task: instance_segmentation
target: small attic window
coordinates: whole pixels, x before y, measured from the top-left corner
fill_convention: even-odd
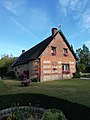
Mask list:
[[[53,56],[56,55],[56,47],[52,46],[51,47],[51,53]]]
[[[67,56],[68,54],[68,49],[67,48],[63,48],[63,52],[64,56]]]

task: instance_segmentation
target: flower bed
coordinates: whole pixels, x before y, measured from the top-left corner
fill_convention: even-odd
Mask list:
[[[0,120],[26,120],[29,118],[31,119],[32,118],[34,120],[36,120],[36,116],[38,120],[40,120],[43,114],[46,110],[46,109],[38,107],[30,106],[16,106],[18,107],[13,107],[0,111],[0,113],[1,119]]]
[[[0,111],[1,116],[0,120],[51,120],[49,119],[54,120],[68,120],[64,117],[66,116],[62,113],[62,111],[55,109],[51,109],[47,110],[43,108],[30,106],[23,106],[19,107],[15,107],[4,110],[1,112]]]

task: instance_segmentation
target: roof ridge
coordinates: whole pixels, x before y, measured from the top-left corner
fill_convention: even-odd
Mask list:
[[[22,64],[29,61],[28,60],[32,60],[32,59],[35,59],[38,58],[42,53],[44,51],[48,44],[51,42],[53,38],[52,38],[52,36],[49,36],[48,38],[45,39],[28,50],[24,53],[19,56],[18,59],[16,60],[15,64],[13,64],[13,66],[16,66],[16,65]],[[38,50],[37,49],[38,49]],[[21,60],[20,59],[21,59]],[[20,60],[20,61],[19,61]]]
[[[76,53],[75,55],[74,50],[72,50],[70,45],[66,38],[61,30],[58,30],[55,34],[48,37],[42,41],[31,48],[24,53],[20,55],[16,61],[13,65],[13,66],[17,66],[18,65],[23,64],[29,61],[29,60],[33,60],[38,58],[50,43],[57,34],[59,33],[62,38],[68,47],[69,49],[72,53],[76,60],[77,60]]]

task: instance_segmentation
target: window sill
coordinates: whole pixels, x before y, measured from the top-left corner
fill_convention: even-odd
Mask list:
[[[52,53],[52,56],[56,56],[56,54]]]
[[[67,70],[68,71],[64,71],[61,73],[65,74],[69,74],[71,72]]]
[[[68,54],[66,53],[62,54],[65,56],[68,56]]]

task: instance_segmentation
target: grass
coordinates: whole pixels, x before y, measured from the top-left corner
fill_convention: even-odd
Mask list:
[[[82,80],[78,79],[74,79],[72,80],[64,80],[48,82],[38,83],[32,83],[30,86],[26,87],[22,87],[20,81],[14,80],[6,80],[0,81],[0,97],[1,95],[16,94],[24,94],[26,93],[31,94],[29,93],[37,94],[41,94],[50,96],[59,98],[67,100],[71,102],[79,103],[80,104],[90,107],[90,80]]]
[[[6,90],[5,85],[4,87],[4,83],[1,79],[0,81],[0,95],[5,94]]]
[[[7,108],[12,107],[12,104],[16,104],[19,102],[21,106],[24,105],[29,105],[29,103],[30,103],[35,106],[39,106],[47,109],[53,108],[60,109],[65,115],[68,120],[90,120],[90,80],[85,80],[75,79],[71,79],[73,80],[68,80],[52,81],[40,83],[32,83],[30,86],[26,87],[21,86],[21,82],[17,80],[6,80],[0,81],[0,110]]]

